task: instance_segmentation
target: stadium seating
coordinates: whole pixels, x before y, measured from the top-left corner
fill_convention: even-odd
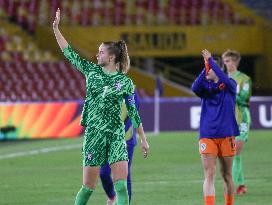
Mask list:
[[[252,9],[256,11],[256,13],[262,16],[271,21],[272,19],[272,1],[266,0],[257,0],[259,1],[253,0],[241,0],[239,1]]]
[[[8,19],[9,21],[17,24],[28,31],[33,34],[37,25],[46,26],[51,26],[57,8],[61,8],[62,12],[61,16],[62,20],[61,24],[86,26],[127,25],[198,25],[221,24],[232,24],[245,25],[254,24],[254,20],[250,18],[242,16],[232,8],[231,4],[221,0],[115,0],[8,0],[0,0],[0,18]],[[65,61],[55,59],[50,52],[38,49],[36,45],[30,42],[25,42],[22,38],[17,35],[9,35],[4,28],[0,28],[0,84],[1,88],[0,101],[33,101],[83,99],[85,94],[85,80],[81,74],[73,69],[71,65]],[[141,95],[146,96],[146,91],[139,87]]]
[[[32,42],[22,38],[17,35],[10,35],[4,28],[0,28],[0,76],[0,101],[57,101],[68,100],[83,99],[85,96],[85,79],[81,73],[75,70],[71,64],[66,61],[55,59],[50,52],[41,50]],[[146,96],[145,90],[141,89],[140,96]]]
[[[18,61],[14,62],[4,61],[0,61],[0,70],[1,74],[0,78],[1,84],[1,90],[4,92],[1,92],[0,101],[38,101],[65,100],[80,99],[84,98],[85,92],[85,81],[83,77],[79,72],[75,71],[70,64],[62,61],[48,62],[32,62]]]
[[[5,29],[1,27],[0,32],[0,49],[1,53],[0,58],[0,82],[1,88],[0,101],[42,101],[59,100],[80,99],[84,98],[85,93],[85,81],[83,77],[79,72],[75,71],[70,64],[63,61],[58,61],[52,57],[51,53],[47,51],[42,51],[38,49],[36,45],[31,42],[24,42],[19,36],[13,35],[9,35]]]
[[[36,45],[34,43],[30,42],[24,42],[22,38],[23,37],[21,37],[17,35],[10,35],[4,28],[0,28],[0,52],[1,50],[0,60],[5,61],[9,61],[13,60],[19,61],[23,60],[28,61],[48,61],[55,60],[55,59],[49,51],[46,51],[38,49]]]
[[[37,24],[42,25],[51,25],[57,8],[62,9],[62,23],[70,25],[92,26],[115,25],[163,25],[167,24],[182,25],[202,25],[218,23],[223,24],[253,24],[254,20],[246,17],[241,17],[239,13],[234,11],[231,5],[219,0],[133,0],[129,1],[121,0],[73,0],[69,1],[65,0],[9,0],[11,1],[0,0],[0,15],[9,17],[10,21],[16,22],[31,33],[33,33]]]

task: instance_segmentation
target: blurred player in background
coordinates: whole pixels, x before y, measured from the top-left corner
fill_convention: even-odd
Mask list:
[[[128,170],[127,185],[128,189],[129,203],[131,200],[131,194],[132,196],[131,186],[132,182],[131,181],[131,167],[135,144],[136,146],[136,130],[133,128],[132,123],[128,116],[128,113],[126,108],[125,103],[123,103],[122,108],[122,120],[124,121],[125,125],[125,135],[127,147],[128,155]],[[109,164],[108,163],[100,168],[100,176],[102,183],[104,189],[108,197],[107,204],[108,205],[114,205],[116,200],[116,194],[114,190],[113,182],[111,176],[111,172]],[[135,103],[138,110],[139,108],[139,97],[136,91],[135,94]]]
[[[148,153],[149,147],[135,103],[134,94],[134,86],[131,79],[124,74],[129,70],[129,58],[126,45],[124,41],[112,42],[105,42],[100,45],[97,57],[98,64],[95,64],[80,57],[71,47],[61,33],[58,27],[60,20],[60,11],[58,8],[53,25],[53,30],[58,44],[65,56],[86,78],[86,98],[83,109],[81,123],[86,128],[85,130],[82,154],[83,154],[83,184],[76,197],[75,201],[75,205],[86,205],[96,186],[101,166],[109,162],[112,171],[115,191],[117,196],[117,205],[129,205],[127,186],[128,166],[128,155],[126,147],[124,125],[121,119],[121,109],[123,100],[125,100],[128,113],[133,125],[141,139],[141,147],[145,158]]]
[[[239,131],[235,116],[236,82],[228,77],[214,61],[209,51],[203,49],[202,53],[205,63],[205,67],[193,84],[192,89],[195,94],[201,98],[201,113],[200,122],[199,151],[201,156],[205,180],[204,179],[203,190],[205,205],[215,205],[215,187],[214,187],[216,171],[216,159],[219,158],[220,166],[220,171],[224,184],[224,193],[226,205],[232,205],[234,201],[234,186],[232,176],[232,169],[233,157],[235,154],[235,136],[239,136]]]
[[[229,77],[235,80],[237,84],[236,107],[236,119],[238,123],[240,132],[240,136],[236,137],[236,148],[237,152],[234,158],[233,167],[233,173],[232,171],[234,182],[237,187],[236,193],[239,195],[245,194],[247,190],[245,183],[242,165],[242,159],[241,154],[245,143],[248,139],[249,130],[251,122],[249,107],[249,103],[252,92],[252,82],[250,77],[238,70],[239,63],[241,58],[240,54],[236,51],[232,50],[228,50],[223,53],[222,57],[228,73]]]

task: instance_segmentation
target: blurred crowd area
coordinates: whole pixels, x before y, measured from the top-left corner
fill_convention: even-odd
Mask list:
[[[61,25],[85,27],[116,26],[181,26],[230,25],[250,26],[256,23],[254,18],[244,15],[235,9],[232,4],[227,1],[221,0],[0,0],[0,18],[1,22],[0,33],[0,101],[45,101],[66,100],[83,99],[85,96],[85,79],[81,74],[73,69],[71,65],[62,59],[60,59],[50,50],[41,49],[34,39],[40,38],[35,36],[35,32],[38,27],[51,27],[57,8],[61,9]],[[162,78],[170,76],[168,79],[171,83],[179,83],[181,78],[186,91],[190,89],[190,85],[199,71],[190,68],[201,68],[202,58],[189,56],[186,58],[181,59],[157,58],[132,58],[132,65],[136,67],[140,68],[149,74],[155,74]],[[257,13],[264,15],[268,22],[271,18],[272,1],[258,0],[260,1],[246,0],[238,1],[252,9]],[[148,97],[153,96],[153,91],[150,91],[145,88],[138,85],[138,90],[141,97]],[[250,67],[249,72],[252,71],[254,64],[254,58],[244,58],[249,62],[246,68]],[[160,78],[152,78],[156,87],[162,87]],[[191,72],[186,73],[186,69],[182,71],[175,67],[178,63]],[[254,71],[250,74],[254,75]],[[16,32],[13,32],[15,27]]]
[[[70,25],[91,26],[118,25],[196,25],[219,24],[233,24],[246,25],[253,24],[254,20],[248,17],[244,17],[238,12],[234,11],[231,5],[220,0],[128,0],[41,0],[0,0],[0,17],[7,16],[11,22],[16,22],[31,33],[35,32],[36,25],[50,25],[57,9],[60,8],[62,13],[62,24]]]

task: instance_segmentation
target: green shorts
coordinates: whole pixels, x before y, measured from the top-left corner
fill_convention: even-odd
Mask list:
[[[250,124],[248,123],[242,122],[244,123],[240,123],[239,125],[240,135],[236,137],[236,140],[240,140],[246,142],[248,140],[249,130]]]
[[[128,161],[128,156],[125,139],[124,137],[124,133],[116,134],[109,132],[105,132],[101,130],[91,127],[87,127],[85,132],[82,151],[83,159],[83,166],[101,166],[108,162],[111,164],[120,161]]]

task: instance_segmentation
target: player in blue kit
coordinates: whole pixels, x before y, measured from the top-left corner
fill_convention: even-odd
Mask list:
[[[128,155],[128,172],[127,183],[129,199],[129,203],[131,200],[131,194],[132,196],[131,186],[132,182],[131,181],[131,167],[135,144],[136,146],[136,130],[133,128],[131,120],[129,119],[125,104],[126,103],[123,103],[122,110],[122,120],[124,121],[125,127],[125,135],[127,147]],[[106,193],[108,198],[107,203],[107,205],[114,205],[116,201],[116,194],[114,190],[113,182],[111,176],[111,170],[109,165],[108,163],[100,168],[100,176],[103,187]],[[139,107],[139,97],[136,91],[135,94],[135,103],[138,110]]]
[[[239,129],[235,117],[236,82],[228,77],[214,61],[209,51],[203,49],[202,55],[206,63],[205,68],[192,85],[192,89],[195,94],[201,98],[201,111],[200,124],[199,147],[205,178],[203,186],[203,190],[205,205],[214,205],[215,201],[215,187],[214,187],[216,171],[216,160],[219,159],[220,165],[220,171],[224,184],[225,205],[233,205],[234,199],[234,185],[232,177],[232,168],[233,158],[236,152],[235,143],[235,137],[239,135]]]

